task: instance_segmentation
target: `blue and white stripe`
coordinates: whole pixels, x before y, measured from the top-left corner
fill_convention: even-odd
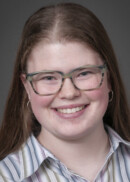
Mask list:
[[[68,168],[52,155],[52,154],[42,146],[39,143],[35,137],[32,134],[28,139],[25,144],[23,144],[19,151],[15,153],[9,155],[4,159],[0,163],[0,182],[90,182],[85,179],[73,173],[67,169]],[[102,168],[99,172],[94,182],[130,182],[130,142],[125,141],[113,130],[107,126],[106,128],[110,139],[111,147],[110,151],[107,157],[107,159]]]

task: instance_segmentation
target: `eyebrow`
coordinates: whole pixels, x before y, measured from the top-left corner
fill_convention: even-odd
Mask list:
[[[27,77],[28,76],[32,76],[40,73],[50,73],[57,72],[63,74],[68,74],[75,71],[79,69],[88,68],[101,68],[106,67],[106,64],[101,64],[103,65],[86,65],[73,69],[67,73],[61,72],[63,71],[55,70],[43,70],[29,73],[25,73]]]

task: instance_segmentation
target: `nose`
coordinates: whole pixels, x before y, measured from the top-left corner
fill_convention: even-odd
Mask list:
[[[80,95],[80,90],[79,90],[76,88],[75,87],[72,82],[70,78],[66,78],[63,83],[62,87],[59,93],[59,97],[63,99],[74,99],[75,97],[79,97]]]

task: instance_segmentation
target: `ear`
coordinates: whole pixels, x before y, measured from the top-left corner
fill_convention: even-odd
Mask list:
[[[30,86],[27,80],[26,79],[26,75],[25,74],[21,74],[20,77],[26,91],[28,95],[29,101],[30,99]]]

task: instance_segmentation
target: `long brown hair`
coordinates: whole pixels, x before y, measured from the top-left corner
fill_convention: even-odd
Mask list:
[[[26,64],[31,51],[41,40],[47,42],[64,41],[69,42],[76,41],[88,45],[93,49],[98,52],[108,66],[110,83],[114,94],[113,100],[109,104],[108,108],[104,116],[104,122],[110,126],[126,140],[130,141],[130,118],[128,106],[126,97],[122,81],[120,75],[116,59],[111,43],[103,26],[94,14],[86,8],[80,5],[72,3],[64,3],[56,5],[42,8],[36,12],[29,18],[25,24],[23,31],[19,48],[17,54],[13,78],[8,97],[5,110],[4,115],[3,121],[0,130],[0,159],[2,159],[10,153],[15,151],[19,149],[20,147],[27,139],[32,132],[33,132],[36,137],[40,133],[41,127],[40,125],[31,111],[27,106],[28,97],[21,81],[20,76],[21,72],[26,72]]]

